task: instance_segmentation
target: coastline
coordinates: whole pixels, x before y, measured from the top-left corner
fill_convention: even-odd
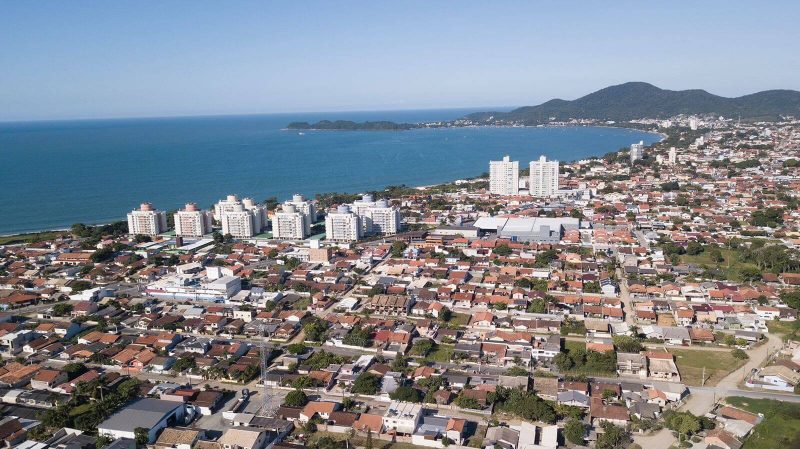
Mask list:
[[[457,128],[542,128],[546,127],[551,128],[590,127],[621,129],[658,135],[661,139],[646,146],[648,148],[662,141],[669,136],[665,133],[611,125],[588,125],[580,124],[578,125],[540,125],[534,126],[526,125],[522,126],[500,125],[479,125],[459,127],[447,127],[448,129]],[[0,245],[20,244],[45,234],[56,234],[70,232],[70,227],[65,228],[47,229],[29,231],[18,233],[0,234]],[[477,180],[480,174],[470,177],[462,177],[432,184],[409,186],[409,188],[416,189],[422,191],[431,188],[445,185],[453,183],[458,180]],[[119,221],[124,221],[126,217],[122,216],[119,220],[98,222],[83,221],[79,222],[90,226],[104,226]],[[349,130],[338,130],[321,129],[312,131],[324,132],[335,131],[351,131]],[[318,192],[319,195],[328,195],[336,192]],[[432,127],[422,127],[414,129],[439,129]],[[410,131],[408,130],[373,130],[376,131]],[[575,159],[565,162],[570,163],[574,163],[582,159]],[[283,129],[280,131],[301,131],[303,130]],[[7,240],[15,240],[11,243],[3,243]],[[16,242],[15,239],[20,239],[20,242]],[[614,153],[620,152],[617,149]]]

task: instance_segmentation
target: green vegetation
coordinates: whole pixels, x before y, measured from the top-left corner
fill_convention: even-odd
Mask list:
[[[397,388],[394,392],[389,395],[391,399],[401,401],[417,403],[422,401],[423,397],[422,393],[418,390],[409,386],[402,386]]]
[[[790,321],[771,320],[767,322],[769,333],[781,335],[784,340],[791,339],[797,339],[800,334],[800,320]]]
[[[628,442],[629,436],[625,430],[613,424],[604,421],[601,425],[604,433],[598,433],[596,444],[596,449],[620,449]]]
[[[355,394],[359,394],[372,395],[377,394],[380,390],[381,382],[381,378],[373,374],[366,372],[364,372],[357,377],[350,391]]]
[[[323,350],[319,350],[314,352],[304,363],[315,370],[320,370],[327,367],[332,364],[339,364],[346,363],[348,359],[342,356]]]
[[[665,90],[644,82],[629,82],[620,85],[610,86],[572,101],[552,100],[536,106],[528,106],[515,109],[509,112],[500,112],[494,111],[469,114],[467,118],[484,122],[493,116],[492,123],[499,123],[511,121],[527,124],[539,124],[549,122],[552,117],[559,121],[571,118],[590,119],[604,119],[620,121],[637,119],[643,117],[667,117],[683,114],[701,114],[710,113],[728,116],[740,116],[744,119],[774,118],[780,115],[796,115],[797,105],[800,100],[800,92],[790,91],[767,91],[736,98],[725,98],[700,90],[675,91]]]
[[[725,399],[729,404],[753,413],[760,413],[764,415],[763,421],[756,426],[751,434],[744,443],[743,449],[784,449],[800,447],[800,432],[796,432],[800,425],[800,404],[763,399],[755,399],[735,396]]]
[[[701,385],[702,381],[703,369],[705,366],[706,386],[713,386],[728,374],[744,365],[745,361],[734,357],[730,352],[720,351],[688,349],[670,349],[669,352],[675,355],[675,360],[681,376],[682,382],[687,384],[696,386]]]
[[[556,412],[552,405],[539,397],[535,393],[516,388],[509,388],[498,386],[495,392],[489,394],[488,399],[495,404],[495,410],[511,414],[530,421],[540,421],[548,423],[555,423],[557,416]]]
[[[578,445],[583,445],[584,443],[585,428],[583,423],[578,419],[573,418],[565,423],[563,432],[566,439],[573,444]]]
[[[343,343],[347,345],[365,347],[369,346],[371,342],[370,336],[370,332],[359,325],[355,325],[351,330],[343,339]]]
[[[30,233],[5,236],[0,236],[0,245],[6,245],[28,243],[37,243],[43,241],[56,239],[67,234],[62,231],[47,231],[49,232]]]
[[[616,371],[616,352],[601,353],[594,351],[587,351],[584,343],[579,342],[567,341],[565,344],[565,350],[555,356],[553,361],[562,373],[590,374],[603,375],[615,375]]]
[[[284,400],[284,405],[291,407],[302,407],[308,403],[308,398],[305,393],[301,390],[293,390],[287,394]]]
[[[449,344],[436,344],[434,348],[425,356],[425,361],[432,362],[451,362],[454,352],[454,346]]]

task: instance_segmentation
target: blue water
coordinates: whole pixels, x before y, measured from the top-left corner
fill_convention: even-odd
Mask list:
[[[274,195],[283,200],[297,191],[311,197],[316,193],[336,191],[357,192],[401,184],[426,185],[477,175],[488,170],[488,161],[509,154],[523,165],[542,154],[564,161],[602,154],[644,139],[647,144],[658,140],[658,135],[623,129],[579,127],[575,128],[483,128],[427,129],[398,132],[307,131],[304,135],[283,129],[290,121],[316,121],[322,119],[378,120],[383,119],[408,122],[447,120],[459,117],[474,110],[430,110],[424,111],[365,112],[181,118],[98,120],[16,123],[0,123],[0,234],[65,228],[76,222],[101,223],[120,219],[142,201],[151,201],[158,209],[175,209],[190,201],[207,208],[227,194],[234,193],[262,200]]]

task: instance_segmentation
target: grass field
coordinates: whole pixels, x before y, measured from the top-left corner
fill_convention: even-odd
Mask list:
[[[800,404],[763,399],[756,399],[741,397],[729,397],[725,401],[736,407],[755,413],[760,413],[764,415],[763,421],[756,426],[751,434],[745,441],[742,449],[779,449],[800,448]]]
[[[0,236],[0,245],[27,243],[31,243],[46,240],[53,239],[66,233],[63,231],[54,231],[48,232],[22,234],[5,236]]]
[[[783,321],[777,321],[771,320],[766,323],[770,334],[774,334],[781,335],[785,341],[786,340],[792,338],[796,338],[800,333],[800,321],[789,322]]]
[[[687,349],[676,349],[670,348],[669,352],[675,355],[676,362],[681,376],[682,382],[689,385],[701,385],[703,370],[705,366],[706,386],[712,386],[717,384],[720,380],[731,372],[739,368],[745,364],[747,360],[740,360],[733,357],[730,352],[724,351],[693,350]]]
[[[454,351],[454,345],[444,344],[437,344],[435,348],[428,354],[426,355],[425,360],[431,362],[450,362]]]
[[[687,254],[681,255],[681,261],[685,263],[690,263],[711,269],[717,268],[723,271],[728,279],[737,281],[741,281],[739,274],[739,270],[746,267],[753,268],[757,268],[754,264],[746,263],[740,261],[735,251],[725,248],[720,248],[720,251],[725,261],[717,262],[712,261],[710,251],[705,251],[697,255],[689,255]]]
[[[451,318],[447,323],[447,327],[452,328],[463,327],[467,326],[471,317],[469,314],[453,312]]]

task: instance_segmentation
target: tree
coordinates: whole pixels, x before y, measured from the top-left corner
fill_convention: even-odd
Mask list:
[[[466,396],[462,393],[456,398],[454,402],[458,407],[463,408],[478,410],[482,408],[481,404],[474,398]]]
[[[70,314],[73,309],[72,305],[68,303],[61,303],[54,305],[52,311],[53,315],[58,316],[66,316]]]
[[[355,394],[375,395],[380,390],[381,382],[381,378],[373,374],[366,372],[364,372],[357,377],[353,384],[351,391]]]
[[[534,298],[528,306],[526,311],[529,313],[547,313],[547,302],[542,298]]]
[[[419,339],[415,341],[410,352],[414,355],[425,356],[433,350],[435,346],[435,344],[432,340],[428,339]]]
[[[396,241],[392,243],[391,249],[391,253],[392,257],[399,258],[403,256],[403,253],[407,247],[407,245],[404,241],[400,240],[396,240]]]
[[[308,403],[308,398],[306,394],[301,390],[293,390],[287,394],[284,400],[284,405],[291,407],[302,407]]]
[[[343,343],[347,345],[365,347],[369,346],[370,340],[370,336],[369,332],[359,325],[355,325],[351,330],[343,339]]]
[[[556,365],[560,371],[568,371],[573,368],[574,364],[570,356],[562,351],[554,356],[553,361]]]
[[[509,245],[504,243],[495,247],[492,251],[494,255],[495,254],[502,257],[510,255],[513,252]]]
[[[67,373],[70,380],[75,378],[79,376],[87,371],[87,369],[85,365],[81,363],[69,363],[62,368],[62,372],[63,371]]]
[[[573,418],[566,422],[564,429],[564,435],[567,440],[572,443],[576,445],[583,445],[584,441],[585,429],[583,423],[577,419]]]
[[[369,428],[367,434],[365,445],[365,449],[374,449],[374,446],[372,432],[371,428]]]
[[[604,433],[598,433],[596,445],[596,449],[620,449],[627,439],[627,435],[624,430],[611,423],[604,421],[601,425]]]
[[[391,399],[399,401],[417,403],[422,401],[422,395],[420,391],[412,387],[406,386],[400,386],[393,392],[389,395]]]
[[[288,352],[295,355],[304,353],[308,348],[305,344],[301,343],[295,343],[287,346],[286,348]]]
[[[697,255],[701,254],[704,250],[704,249],[703,245],[696,241],[692,241],[687,245],[686,252],[689,255]]]
[[[522,367],[518,366],[513,366],[506,371],[505,375],[510,376],[528,376],[530,372],[526,369]]]
[[[453,314],[451,310],[447,307],[443,307],[439,313],[439,318],[444,322],[449,322],[452,318]]]
[[[630,353],[638,353],[644,349],[644,347],[639,340],[633,337],[622,335],[618,335],[613,337],[613,343],[616,348],[619,352]]]
[[[396,358],[392,361],[391,370],[399,372],[404,371],[408,366],[408,361],[406,357],[402,354],[398,354]]]
[[[749,357],[747,353],[743,350],[738,348],[736,348],[731,351],[731,355],[735,358],[741,360],[745,360],[749,359]]]
[[[142,427],[138,427],[134,429],[135,439],[137,446],[141,447],[146,445],[149,441],[149,429]]]

